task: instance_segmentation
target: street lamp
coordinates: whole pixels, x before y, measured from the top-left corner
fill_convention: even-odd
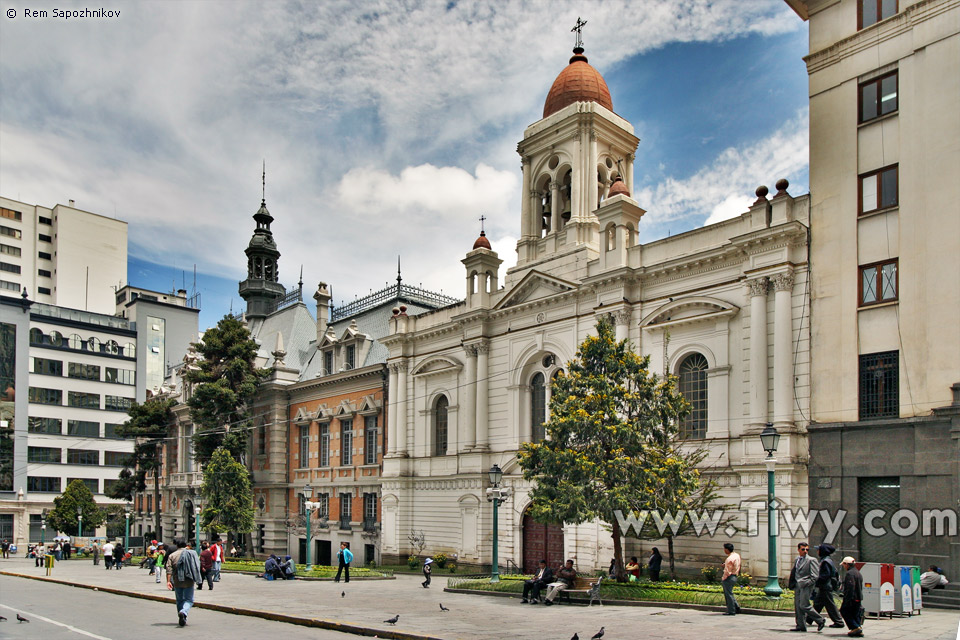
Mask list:
[[[777,560],[777,520],[775,494],[775,469],[776,459],[772,456],[777,449],[781,436],[771,423],[767,423],[765,428],[760,435],[761,445],[768,455],[765,460],[767,472],[768,537],[768,577],[764,592],[769,597],[779,597],[783,594],[778,579]]]
[[[76,511],[77,509],[78,521],[78,537],[82,536],[82,517],[83,513],[82,511],[82,507],[78,505]]]
[[[499,505],[505,502],[510,493],[509,489],[499,487],[504,473],[496,463],[490,469],[488,473],[489,480],[492,487],[486,490],[487,500],[493,503],[493,524],[492,557],[491,582],[499,582],[498,551],[498,509]]]
[[[312,544],[311,533],[311,515],[314,505],[311,501],[313,493],[313,488],[307,483],[303,488],[302,492],[304,499],[304,506],[306,517],[306,572],[312,571],[312,565],[311,548]]]
[[[125,510],[125,535],[124,548],[129,550],[129,543],[130,521],[131,513],[130,509],[130,505],[126,505]]]
[[[195,532],[196,544],[195,549],[200,550],[200,515],[202,510],[198,501],[195,505]]]

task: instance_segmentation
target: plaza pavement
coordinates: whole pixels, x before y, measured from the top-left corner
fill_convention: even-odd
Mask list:
[[[604,640],[651,637],[660,640],[688,640],[692,638],[722,638],[726,640],[751,640],[780,637],[792,626],[792,617],[745,615],[729,618],[716,611],[704,611],[653,606],[533,606],[520,604],[519,599],[443,592],[447,580],[438,572],[430,589],[421,589],[419,577],[399,575],[395,580],[361,581],[336,584],[330,581],[266,581],[247,575],[225,573],[214,590],[197,591],[196,602],[307,619],[322,619],[335,625],[344,624],[385,638],[394,630],[408,637],[477,640],[504,638],[528,640],[567,640],[576,632],[585,640],[589,638],[603,625],[606,629]],[[50,577],[80,585],[121,590],[133,596],[172,597],[163,584],[157,585],[147,571],[136,567],[107,571],[85,559],[58,563]],[[927,609],[918,617],[866,621],[865,636],[878,640],[956,640],[960,626],[960,616],[956,612]],[[46,572],[21,557],[0,561],[0,573],[42,577]],[[845,630],[826,628],[820,637],[846,638]],[[382,621],[400,613],[396,627],[391,627]],[[244,629],[245,617],[236,616],[236,630]],[[196,609],[190,619],[203,617],[204,609]],[[440,611],[439,603],[450,609],[449,613]]]

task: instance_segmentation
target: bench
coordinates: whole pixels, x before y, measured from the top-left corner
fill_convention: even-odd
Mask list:
[[[586,578],[578,576],[575,580],[573,587],[559,592],[561,602],[565,599],[567,603],[571,603],[570,594],[577,593],[582,593],[590,596],[589,605],[587,606],[592,606],[594,599],[602,606],[602,601],[600,597],[600,586],[605,576],[600,576],[596,578]]]

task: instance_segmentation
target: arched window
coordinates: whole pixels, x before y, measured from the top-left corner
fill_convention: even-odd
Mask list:
[[[691,411],[680,426],[680,438],[705,438],[707,430],[708,400],[707,377],[708,362],[701,353],[695,353],[686,357],[679,366],[679,390],[691,406]]]
[[[447,454],[448,438],[448,408],[449,400],[444,396],[440,396],[437,400],[435,405],[434,420],[434,430],[435,456],[443,456]]]
[[[531,416],[532,438],[532,442],[538,442],[544,439],[545,435],[544,424],[546,420],[546,395],[545,378],[542,372],[538,372],[533,377],[531,381]]]

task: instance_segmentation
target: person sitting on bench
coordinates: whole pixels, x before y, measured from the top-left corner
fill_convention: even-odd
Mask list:
[[[566,560],[565,566],[558,571],[557,575],[558,581],[548,584],[549,590],[545,599],[544,604],[548,606],[553,604],[554,598],[563,590],[572,588],[576,581],[577,573],[575,569],[573,559]]]
[[[536,604],[539,600],[541,590],[553,581],[553,570],[547,566],[547,562],[545,559],[540,561],[538,571],[533,578],[525,581],[521,603],[525,603],[529,602]],[[528,595],[530,595],[530,599],[528,601]]]

